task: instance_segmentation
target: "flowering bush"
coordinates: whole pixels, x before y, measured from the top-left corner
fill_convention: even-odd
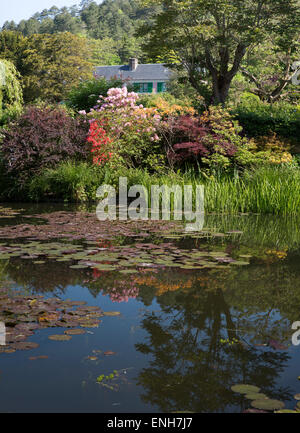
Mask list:
[[[144,108],[143,105],[137,105],[138,94],[133,92],[128,93],[127,88],[110,88],[106,97],[100,96],[98,102],[99,105],[90,110],[88,116],[90,119],[90,138],[95,132],[96,125],[101,125],[110,141],[103,143],[103,134],[98,144],[98,149],[103,149],[106,156],[110,154],[110,158],[106,158],[111,166],[115,168],[121,165],[131,168],[142,167],[152,169],[156,169],[163,166],[164,159],[159,142],[159,137],[157,133],[158,126],[160,122],[160,116],[154,108]],[[107,146],[109,143],[111,147],[111,151]],[[99,134],[104,133],[99,130]]]
[[[162,123],[162,134],[164,135],[167,146],[167,154],[169,162],[172,166],[188,163],[204,165],[210,169],[230,169],[234,166],[239,167],[243,167],[263,162],[266,156],[265,152],[254,153],[257,149],[253,141],[241,136],[242,129],[227,110],[217,107],[212,106],[209,110],[203,113],[201,117],[182,116],[175,118],[170,118],[166,121]]]
[[[172,116],[176,116],[195,115],[196,111],[189,100],[178,100],[172,95],[168,93],[145,95],[139,97],[139,102],[146,107],[154,107],[158,112],[162,118],[166,118]]]
[[[106,131],[102,127],[100,121],[95,120],[91,122],[88,136],[87,141],[93,145],[91,151],[93,154],[93,163],[96,165],[104,165],[112,156],[112,152],[109,151],[109,146],[111,143],[111,139],[106,135]]]

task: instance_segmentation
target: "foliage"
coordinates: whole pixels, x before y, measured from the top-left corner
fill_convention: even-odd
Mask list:
[[[74,119],[68,115],[62,108],[39,108],[32,106],[27,108],[23,114],[3,132],[2,148],[1,148],[3,159],[7,172],[15,176],[21,186],[33,175],[39,173],[47,167],[53,167],[60,161],[72,158],[79,160],[88,157],[88,149],[85,143],[88,130],[88,124],[82,119]]]
[[[179,1],[173,0],[144,0],[144,5],[158,4],[162,6],[162,11],[155,14],[154,20],[142,26],[138,34],[148,38],[144,45],[145,49],[153,59],[164,56],[166,62],[174,64],[174,57],[188,75],[189,81],[200,95],[203,88],[198,86],[201,81],[205,80],[208,72],[212,81],[212,101],[217,104],[225,102],[233,79],[239,70],[243,59],[250,46],[256,45],[261,42],[269,35],[281,35],[286,26],[289,30],[289,35],[293,30],[296,34],[300,23],[299,4],[298,0],[234,0],[226,1],[220,0],[198,1],[190,0]]]
[[[118,47],[118,43],[110,37],[106,37],[102,39],[96,39],[88,38],[87,40],[91,53],[90,61],[94,66],[109,65],[113,65],[120,64],[121,60],[117,52]]]
[[[205,212],[214,212],[228,214],[236,214],[240,212],[249,212],[265,214],[284,215],[299,214],[300,206],[300,169],[286,164],[275,166],[262,167],[251,170],[246,169],[242,175],[234,178],[227,175],[208,177],[196,171],[183,173],[170,171],[164,175],[158,174],[153,175],[143,169],[128,169],[124,167],[117,169],[111,169],[108,165],[101,167],[83,162],[76,163],[71,161],[67,162],[63,161],[54,168],[45,170],[32,178],[29,184],[27,195],[31,200],[38,200],[61,199],[72,202],[82,202],[90,200],[96,200],[96,192],[100,184],[109,184],[118,189],[120,176],[128,178],[128,188],[133,185],[143,185],[150,195],[152,185],[192,185],[203,184],[205,188]],[[244,229],[240,227],[241,221],[237,217],[236,228]],[[265,229],[261,235],[263,243],[265,240]],[[293,240],[292,233],[296,233],[290,230],[291,240]],[[287,240],[281,239],[284,246]],[[251,237],[249,231],[249,241],[251,244]],[[232,227],[230,223],[227,231]],[[287,235],[285,230],[282,235]],[[257,230],[254,225],[253,229]]]
[[[93,164],[98,165],[103,165],[112,157],[112,152],[107,152],[106,149],[110,147],[111,143],[111,139],[106,135],[106,131],[102,128],[99,121],[95,120],[90,123],[89,135],[88,136],[87,141],[93,145],[91,151],[93,154]]]
[[[21,85],[19,79],[20,77],[16,69],[12,63],[6,60],[0,60],[0,125],[2,125],[15,116],[21,113],[23,100],[22,91]]]
[[[300,56],[300,40],[299,31],[292,34],[286,30],[284,34],[285,40],[282,35],[274,41],[271,37],[259,45],[249,49],[242,66],[241,71],[248,82],[245,86],[247,90],[260,98],[260,100],[272,103],[284,99],[295,100],[299,94],[297,90],[297,86],[293,85],[291,81],[293,76],[296,72],[293,69],[293,63],[299,60]]]
[[[108,147],[105,153],[110,152],[112,153],[109,163],[112,167],[124,166],[129,167],[147,167],[152,170],[162,168],[163,166],[164,158],[159,145],[159,138],[156,132],[161,117],[154,108],[144,108],[143,105],[136,105],[139,95],[133,92],[128,92],[127,87],[121,88],[111,88],[107,93],[107,97],[99,96],[99,106],[88,115],[92,121],[96,119],[105,130],[108,136],[111,140],[111,152]]]
[[[256,158],[252,152],[254,144],[240,135],[242,129],[232,117],[229,112],[219,107],[210,107],[209,111],[204,112],[201,117],[181,116],[174,118],[169,118],[162,126],[162,134],[167,145],[167,155],[171,166],[177,165],[181,166],[187,163],[192,163],[193,166],[202,165],[207,166],[214,170],[245,166],[250,165],[256,162]]]
[[[231,213],[242,212],[265,213],[274,214],[299,214],[300,206],[300,169],[285,164],[276,166],[267,166],[245,171],[242,177],[236,179],[228,178],[217,179],[213,178],[205,182],[205,208],[207,212],[227,212]]]
[[[22,66],[19,71],[23,77],[24,89],[24,101],[31,102],[39,98],[52,102],[59,102],[64,99],[72,87],[81,81],[91,78],[92,74],[92,64],[87,60],[89,57],[89,48],[85,39],[66,32],[67,33],[32,35],[27,39],[25,48],[22,54]]]
[[[80,110],[89,111],[90,108],[96,105],[100,95],[102,96],[106,96],[109,89],[115,87],[120,87],[123,85],[123,81],[119,78],[108,80],[101,78],[94,78],[80,83],[73,87],[68,95],[67,100],[67,105],[73,108],[78,111]]]
[[[141,49],[141,39],[135,37],[135,31],[139,25],[146,21],[151,20],[153,12],[158,9],[157,6],[150,8],[141,6],[140,2],[136,0],[106,0],[98,4],[94,1],[88,2],[79,6],[64,7],[60,9],[54,6],[39,13],[34,14],[29,20],[23,20],[18,24],[11,22],[5,22],[2,28],[3,31],[15,31],[20,32],[27,37],[36,34],[53,34],[61,32],[67,32],[88,37],[95,49],[94,54],[98,51],[106,64],[110,64],[118,59],[122,62],[127,62],[129,57],[137,57],[145,59],[145,55]]]
[[[40,201],[52,199],[58,200],[62,200],[70,202],[83,202],[96,199],[96,191],[102,183],[104,179],[104,173],[99,167],[86,162],[62,161],[56,167],[46,169],[31,179],[28,186],[28,197],[32,200]]]
[[[266,136],[276,132],[278,137],[287,138],[299,142],[300,132],[300,110],[297,106],[282,102],[273,104],[272,105],[252,99],[248,101],[246,99],[234,109],[233,113],[235,117],[243,127],[244,130],[248,137],[255,137]]]
[[[147,108],[152,107],[156,109],[163,118],[170,116],[187,115],[195,115],[195,110],[192,106],[191,101],[187,98],[178,99],[169,93],[165,92],[161,94],[146,95],[139,97],[138,102]]]
[[[22,63],[22,54],[26,42],[26,38],[24,38],[22,34],[14,31],[8,30],[3,30],[0,34],[0,58],[5,59],[12,62],[19,71]]]

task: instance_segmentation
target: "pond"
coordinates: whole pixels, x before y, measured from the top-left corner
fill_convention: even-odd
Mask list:
[[[1,204],[0,211],[0,319],[3,332],[0,336],[0,412],[34,412],[167,413],[174,412],[215,413],[291,409],[300,406],[300,348],[293,323],[300,320],[300,227],[298,218],[251,215],[206,215],[201,232],[186,233],[181,222],[99,222],[92,207],[59,205]],[[240,384],[252,385],[241,389]]]

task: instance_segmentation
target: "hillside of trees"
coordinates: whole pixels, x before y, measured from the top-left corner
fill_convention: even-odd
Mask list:
[[[133,0],[105,0],[99,5],[95,2],[91,0],[82,0],[80,4],[69,7],[58,8],[54,6],[49,9],[45,9],[41,12],[37,12],[29,20],[23,20],[18,23],[11,21],[7,21],[2,25],[2,30],[8,30],[20,32],[23,36],[28,37],[34,34],[54,34],[60,32],[69,32],[73,34],[84,36],[92,40],[97,40],[97,49],[106,53],[102,60],[102,64],[121,64],[127,61],[129,56],[136,56],[145,61],[148,60],[141,48],[142,38],[136,38],[134,35],[138,27],[150,20],[154,13],[156,8],[141,7],[140,2]],[[99,64],[99,59],[97,59],[97,64]]]

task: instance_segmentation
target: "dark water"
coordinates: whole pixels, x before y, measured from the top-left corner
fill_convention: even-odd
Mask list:
[[[283,401],[287,409],[293,409],[297,402],[293,396],[300,392],[300,346],[292,345],[292,323],[300,320],[300,236],[299,221],[291,218],[251,215],[224,216],[207,215],[204,227],[222,233],[236,231],[229,236],[208,238],[184,237],[172,240],[181,251],[207,248],[225,252],[232,258],[243,257],[249,261],[248,265],[239,266],[229,265],[200,269],[160,266],[150,272],[141,270],[137,273],[121,274],[116,271],[100,271],[96,269],[71,269],[68,263],[47,259],[44,264],[37,265],[31,260],[15,257],[0,260],[1,285],[48,297],[84,301],[105,311],[119,311],[120,316],[103,316],[98,328],[87,328],[85,335],[74,335],[70,341],[50,341],[47,336],[58,333],[56,328],[39,329],[28,339],[39,344],[39,348],[0,354],[0,412],[170,412],[174,411],[209,412],[241,412],[250,407],[250,400],[230,390],[233,385],[243,383],[257,386],[270,398]],[[12,218],[0,220],[3,226],[24,223],[22,214]],[[46,206],[26,208],[23,213],[31,215],[50,210]],[[111,374],[114,370],[118,371],[118,378],[97,383],[97,376]],[[38,217],[25,220],[35,224],[42,222]],[[156,237],[158,242],[167,242],[162,233]],[[40,355],[47,355],[47,359],[28,359]],[[127,242],[134,248],[133,240],[122,239],[123,244]],[[98,360],[87,359],[94,355]],[[105,355],[108,350],[114,354]]]

